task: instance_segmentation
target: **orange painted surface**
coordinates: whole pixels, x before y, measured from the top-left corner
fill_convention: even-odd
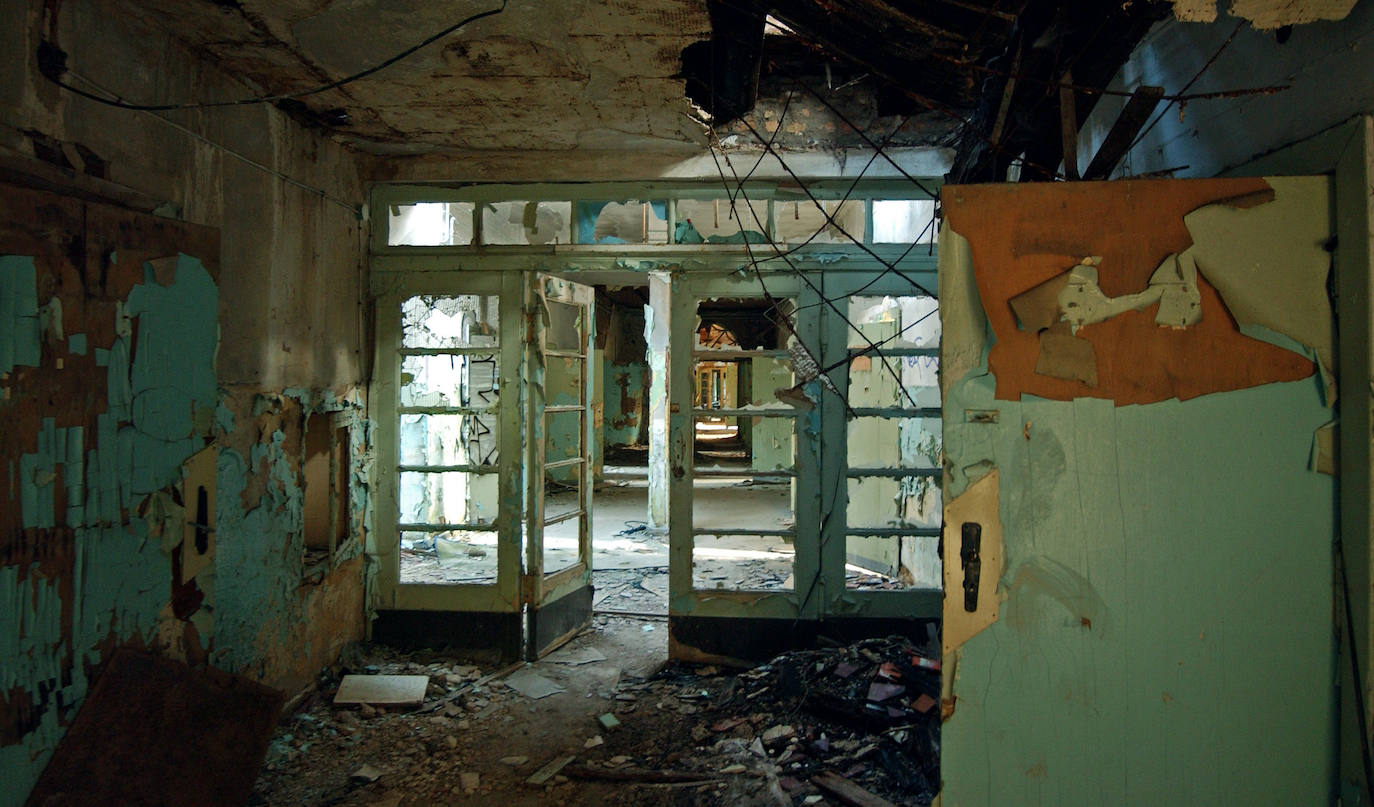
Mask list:
[[[1315,372],[1314,363],[1298,354],[1243,335],[1213,287],[1199,276],[1203,321],[1182,331],[1156,326],[1157,304],[1081,328],[1077,335],[1092,342],[1097,358],[1097,386],[1035,374],[1040,342],[1037,333],[1018,329],[1009,299],[1072,267],[1086,256],[1100,255],[1099,284],[1108,298],[1143,291],[1163,258],[1193,243],[1182,217],[1202,205],[1268,189],[1264,179],[1169,180],[945,186],[942,195],[944,213],[951,227],[969,241],[979,293],[996,338],[989,355],[989,368],[996,379],[996,398],[1014,400],[1026,394],[1061,400],[1083,397],[1110,398],[1120,405],[1156,402],[1309,377]]]

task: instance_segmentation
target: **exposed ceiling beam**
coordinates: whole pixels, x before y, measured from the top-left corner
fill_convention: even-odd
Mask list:
[[[1164,95],[1164,87],[1143,85],[1134,91],[1082,176],[1086,180],[1105,179],[1128,150],[1139,132]]]

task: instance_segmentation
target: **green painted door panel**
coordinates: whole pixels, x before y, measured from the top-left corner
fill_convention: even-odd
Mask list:
[[[1006,565],[997,585],[1001,600],[995,622],[945,654],[945,720],[942,733],[942,807],[994,805],[1313,805],[1330,803],[1335,762],[1332,563],[1334,478],[1308,470],[1314,431],[1332,418],[1316,378],[1121,408],[1110,400],[998,400],[985,361],[948,385],[944,417],[947,503],[996,467]],[[969,278],[972,264],[951,251],[941,268],[942,311],[982,310]],[[977,354],[980,327],[956,327],[945,329],[945,356]],[[964,598],[947,597],[947,613]]]

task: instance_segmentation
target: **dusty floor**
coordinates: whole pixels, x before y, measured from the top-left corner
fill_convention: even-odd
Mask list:
[[[938,674],[914,668],[919,655],[933,652],[896,641],[799,652],[739,675],[710,667],[665,666],[667,637],[664,621],[600,615],[586,632],[546,659],[516,669],[472,666],[455,657],[423,651],[408,654],[381,647],[360,648],[340,669],[322,677],[318,691],[278,728],[254,792],[254,805],[424,805],[457,803],[479,805],[782,805],[839,804],[820,789],[827,777],[843,776],[897,804],[927,804],[938,775],[938,709],[924,692],[938,691]],[[427,674],[432,682],[420,711],[337,710],[330,702],[342,672]],[[543,785],[526,781],[549,762],[574,757]],[[528,685],[551,684],[561,691],[532,698]],[[619,723],[608,730],[597,718],[610,714]],[[885,687],[874,704],[874,686]]]
[[[592,537],[594,570],[666,568],[668,561],[667,536],[646,530],[648,500],[647,481],[631,476],[608,483],[594,491]],[[744,536],[725,534],[698,537],[694,553],[694,584],[700,588],[775,590],[790,588],[793,551],[790,541],[778,536]],[[694,526],[700,529],[790,529],[793,522],[788,484],[758,483],[741,476],[700,482],[694,504]],[[443,535],[434,539],[434,546],[401,552],[401,582],[406,583],[493,583],[497,562],[497,536],[495,532],[472,532],[455,541]],[[576,561],[576,521],[566,521],[549,527],[545,532],[544,571],[552,574]],[[572,503],[573,493],[563,492],[549,495],[545,506],[555,512]]]

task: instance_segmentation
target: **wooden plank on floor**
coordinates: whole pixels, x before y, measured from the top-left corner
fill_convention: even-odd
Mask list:
[[[892,802],[875,795],[845,778],[833,773],[825,772],[812,777],[810,781],[828,795],[832,796],[843,804],[853,807],[895,807]]]

